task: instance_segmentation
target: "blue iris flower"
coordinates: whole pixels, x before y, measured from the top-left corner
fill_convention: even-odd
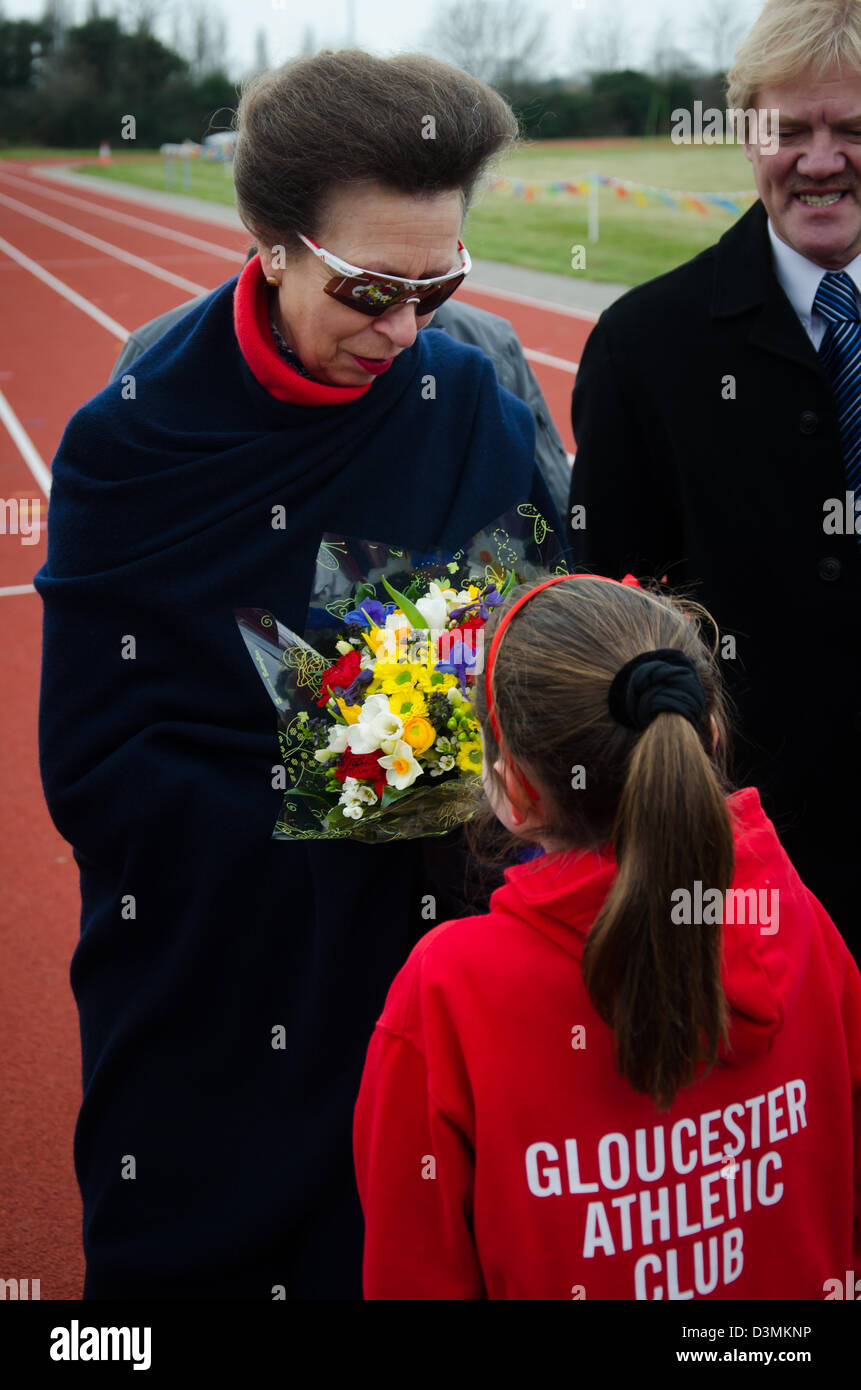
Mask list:
[[[345,623],[354,625],[363,628],[369,628],[371,623],[380,627],[384,626],[386,617],[395,611],[396,604],[390,602],[385,605],[375,599],[364,599],[359,606],[345,615]]]
[[[444,673],[457,674],[460,683],[461,693],[466,694],[466,684],[465,680],[466,672],[475,665],[475,654],[469,645],[458,639],[452,642],[449,652],[448,660],[435,663],[435,669]]]
[[[503,602],[502,598],[495,587],[491,584],[480,597],[468,604],[452,610],[449,615],[454,621],[459,622],[463,619],[464,615],[468,615],[473,618],[477,617],[483,621],[487,621],[490,616],[490,610]]]
[[[365,691],[365,687],[373,678],[373,672],[367,669],[360,671],[351,685],[343,690],[343,699],[347,705],[352,705],[358,703]]]

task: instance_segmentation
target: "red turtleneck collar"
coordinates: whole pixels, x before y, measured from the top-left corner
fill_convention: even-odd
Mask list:
[[[331,386],[302,376],[285,361],[276,347],[269,320],[265,279],[258,252],[247,262],[240,274],[234,294],[234,326],[240,349],[255,378],[266,391],[277,400],[300,405],[323,406],[350,402],[363,395],[373,383],[356,387]]]

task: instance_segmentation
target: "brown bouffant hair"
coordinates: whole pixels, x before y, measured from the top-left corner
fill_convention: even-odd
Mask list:
[[[244,83],[232,126],[238,131],[232,167],[238,210],[244,224],[265,244],[284,244],[288,256],[305,253],[296,231],[314,238],[325,216],[329,194],[351,183],[379,183],[392,190],[424,197],[459,190],[466,216],[479,177],[494,157],[513,147],[519,135],[517,119],[505,100],[487,85],[454,66],[425,55],[410,53],[381,58],[355,48],[295,59],[276,69],[258,74]]]
[[[727,708],[714,658],[700,634],[704,610],[655,593],[589,576],[577,576],[537,592],[512,618],[498,646],[492,672],[492,691],[503,748],[502,754],[488,719],[483,674],[476,681],[474,705],[482,733],[486,774],[504,795],[517,797],[521,811],[531,804],[514,777],[507,787],[493,765],[507,755],[541,794],[545,822],[530,834],[576,850],[610,850],[615,854],[617,874],[587,938],[583,959],[583,977],[595,1009],[614,1030],[618,1070],[639,1091],[650,1094],[660,1109],[670,1105],[679,1088],[695,1079],[700,1061],[713,1066],[729,1018],[720,973],[721,925],[681,926],[671,921],[672,892],[699,881],[724,893],[734,873],[734,843],[726,796]],[[707,699],[698,728],[679,713],[661,712],[640,732],[618,723],[608,708],[609,687],[620,668],[639,653],[673,647],[692,657]],[[534,584],[516,587],[487,623],[483,633],[485,660],[502,614]],[[484,810],[469,834],[472,844],[480,845],[492,812]]]

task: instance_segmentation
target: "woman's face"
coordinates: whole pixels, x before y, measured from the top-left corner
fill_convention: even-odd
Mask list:
[[[415,302],[395,306],[374,319],[325,295],[322,288],[335,274],[298,241],[302,253],[294,258],[288,251],[285,268],[272,267],[271,248],[261,244],[260,255],[264,271],[281,279],[277,305],[279,329],[313,378],[335,386],[360,386],[376,380],[376,374],[359,365],[356,356],[382,362],[394,358],[413,344],[418,331],[432,320],[432,312],[417,318]],[[457,262],[457,246],[462,215],[461,196],[456,192],[421,197],[394,192],[377,185],[340,189],[331,198],[324,224],[314,232],[304,229],[324,249],[361,269],[416,279],[445,275]]]

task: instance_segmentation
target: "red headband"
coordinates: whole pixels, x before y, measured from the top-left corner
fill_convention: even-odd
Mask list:
[[[612,580],[605,576],[586,574],[572,574],[556,575],[543,581],[518,599],[502,618],[495,632],[490,647],[485,668],[485,699],[487,716],[501,753],[503,751],[501,737],[492,694],[492,672],[499,643],[509,621],[528,600],[546,587],[565,580],[582,578],[603,580],[607,582],[620,583],[629,587],[641,587],[636,577],[629,573],[625,575],[622,581]],[[519,778],[533,801],[538,799],[538,794],[528,781],[523,773],[518,770]]]

